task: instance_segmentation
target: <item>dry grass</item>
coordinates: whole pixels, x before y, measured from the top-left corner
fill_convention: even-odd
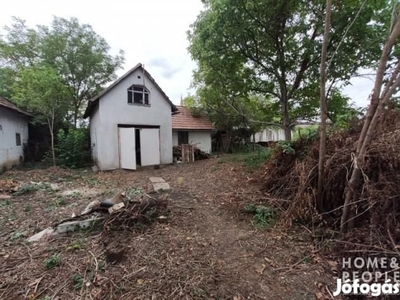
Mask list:
[[[251,224],[251,217],[243,212],[244,203],[261,203],[264,199],[253,184],[249,172],[230,162],[218,163],[216,158],[191,164],[164,167],[159,170],[148,169],[135,172],[121,171],[94,174],[88,171],[73,171],[57,169],[22,171],[11,171],[1,176],[0,180],[13,180],[19,183],[42,182],[39,188],[27,189],[25,193],[0,202],[1,243],[0,254],[0,299],[234,299],[313,299],[315,291],[331,283],[332,277],[316,262],[307,232],[282,233],[277,229],[258,231]],[[159,213],[167,218],[128,222],[132,214],[106,220],[106,225],[57,237],[43,242],[30,244],[25,241],[27,237],[70,216],[72,212],[79,212],[92,200],[107,198],[122,190],[135,194],[140,190],[147,193],[152,192],[148,176],[161,176],[173,187],[170,192],[150,196],[163,199],[167,204]],[[57,183],[60,191],[52,190],[50,183]]]

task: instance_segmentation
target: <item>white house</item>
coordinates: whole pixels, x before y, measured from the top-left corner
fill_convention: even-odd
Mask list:
[[[278,141],[285,140],[285,133],[283,129],[279,128],[266,128],[252,135],[251,140],[253,142],[258,143],[263,142]]]
[[[139,63],[98,95],[89,101],[84,117],[90,117],[90,133],[92,149],[92,156],[98,167],[102,170],[111,170],[120,168],[127,169],[135,169],[139,166],[146,166],[172,163],[173,159],[172,150],[172,121],[171,114],[177,111],[176,107],[142,65]]]
[[[28,123],[30,114],[20,109],[10,101],[0,96],[0,173],[15,166],[20,164],[24,159],[24,147],[27,148],[28,138]]]
[[[177,106],[179,112],[172,115],[172,132],[173,144],[174,146],[182,144],[194,144],[198,148],[204,151],[204,152],[211,153],[212,147],[212,142],[211,133],[214,128],[212,124],[208,118],[203,114],[192,114],[188,109],[183,106]]]

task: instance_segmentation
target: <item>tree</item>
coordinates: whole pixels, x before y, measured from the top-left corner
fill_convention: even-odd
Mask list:
[[[12,88],[13,100],[30,111],[36,114],[36,118],[44,117],[49,128],[51,139],[51,148],[53,164],[55,166],[56,165],[54,144],[54,126],[56,119],[64,115],[67,108],[66,104],[67,90],[61,79],[57,74],[55,70],[48,66],[42,65],[37,66],[26,67],[19,73],[19,77],[15,82]]]
[[[355,203],[356,199],[359,194],[360,187],[362,183],[362,171],[365,166],[365,159],[368,151],[368,147],[372,139],[379,121],[380,117],[383,113],[386,105],[400,87],[400,58],[394,47],[396,44],[400,35],[400,3],[396,0],[393,5],[393,14],[388,36],[386,41],[380,58],[375,81],[373,90],[370,96],[370,104],[367,111],[360,136],[358,140],[356,152],[353,161],[353,167],[348,185],[345,194],[345,199],[340,228],[342,232],[353,227],[356,214]]]
[[[250,93],[257,93],[270,97],[277,105],[280,115],[279,126],[285,130],[286,139],[291,139],[291,128],[301,115],[318,114],[319,74],[318,65],[322,45],[324,6],[324,0],[248,0],[205,0],[205,9],[191,27],[188,37],[190,42],[189,51],[199,66],[195,74],[195,82],[198,86],[205,85],[224,85],[231,96],[246,96]],[[386,0],[375,0],[364,3],[362,13],[355,19],[363,0],[339,0],[332,5],[332,16],[331,33],[327,49],[327,60],[331,71],[327,74],[328,92],[332,91],[336,85],[347,81],[356,74],[359,68],[372,66],[382,43],[381,38],[384,26],[391,19]],[[335,51],[339,44],[341,51]],[[342,39],[345,31],[347,37]]]
[[[29,28],[23,20],[14,17],[14,23],[9,27],[4,27],[7,33],[4,39],[0,39],[0,64],[14,71],[21,70],[25,67],[32,67],[38,64],[44,64],[52,67],[65,85],[70,96],[64,100],[68,102],[68,109],[72,114],[72,121],[75,127],[81,115],[81,108],[85,101],[93,97],[106,84],[116,78],[115,72],[122,67],[124,60],[123,51],[114,56],[110,54],[110,47],[104,39],[96,33],[89,24],[80,24],[77,18],[66,19],[54,17],[51,26],[39,26],[35,29]]]
[[[332,0],[326,0],[325,26],[324,29],[323,41],[321,53],[320,76],[321,83],[320,92],[320,122],[321,122],[319,130],[320,130],[320,144],[319,151],[318,174],[317,201],[317,209],[321,212],[323,212],[323,191],[324,173],[324,169],[326,150],[326,131],[327,109],[326,88],[327,66],[327,51],[329,40],[329,32],[330,30],[331,18]]]

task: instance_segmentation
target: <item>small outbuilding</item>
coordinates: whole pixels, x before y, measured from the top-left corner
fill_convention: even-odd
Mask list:
[[[30,114],[19,108],[13,103],[7,99],[0,96],[0,173],[17,165],[21,164],[24,160],[25,152],[27,151],[28,141],[28,125]]]
[[[178,112],[172,116],[172,133],[173,145],[175,146],[183,144],[192,144],[203,151],[207,153],[211,153],[212,149],[212,132],[214,129],[213,125],[209,119],[204,113],[196,111],[192,112],[187,108],[183,106],[177,106]]]
[[[93,160],[100,170],[111,170],[120,168],[133,170],[140,166],[148,166],[173,163],[172,148],[172,119],[171,115],[177,111],[176,107],[144,67],[139,63],[98,95],[89,101],[84,117],[90,117],[90,134]]]

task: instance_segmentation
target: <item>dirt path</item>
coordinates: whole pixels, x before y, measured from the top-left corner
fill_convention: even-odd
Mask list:
[[[216,299],[314,299],[319,286],[329,284],[332,276],[325,273],[320,265],[316,264],[309,245],[310,241],[303,232],[285,234],[276,229],[258,230],[251,224],[251,216],[244,213],[243,206],[247,203],[257,203],[262,196],[251,183],[251,175],[240,167],[217,159],[186,165],[169,166],[158,170],[143,170],[136,172],[119,171],[99,174],[63,171],[59,174],[47,171],[9,172],[0,178],[11,178],[22,181],[37,177],[46,181],[58,181],[61,191],[52,194],[46,190],[13,197],[3,208],[0,221],[3,228],[9,228],[1,232],[2,255],[0,282],[0,299]],[[95,230],[91,232],[79,232],[37,244],[26,244],[23,239],[11,238],[17,232],[24,232],[28,236],[64,217],[69,216],[73,208],[82,208],[88,201],[88,196],[77,196],[65,199],[68,205],[44,212],[57,199],[62,191],[81,189],[95,191],[91,198],[105,197],[118,190],[139,187],[147,192],[150,188],[148,176],[160,176],[170,183],[172,190],[160,196],[168,200],[169,213],[165,221],[129,232],[112,232],[105,238]],[[116,264],[108,262],[103,249],[110,245],[124,250],[124,259]],[[45,262],[57,255],[61,260],[56,267],[47,270]],[[30,200],[31,211],[27,212],[20,208]],[[10,213],[15,217],[10,222]]]

